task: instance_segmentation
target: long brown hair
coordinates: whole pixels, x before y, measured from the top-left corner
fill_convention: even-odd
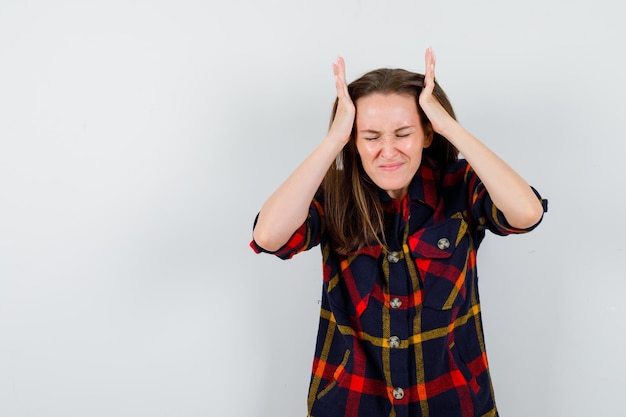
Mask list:
[[[383,212],[379,197],[380,190],[365,172],[356,149],[355,127],[354,125],[349,141],[339,154],[327,173],[322,183],[326,219],[334,250],[341,254],[347,254],[370,243],[384,244],[384,223]],[[458,159],[458,150],[442,136],[434,132],[430,122],[419,104],[419,96],[424,86],[424,75],[401,69],[390,69],[384,68],[368,72],[348,85],[349,94],[354,104],[360,98],[374,93],[407,95],[415,98],[420,118],[427,142],[432,137],[431,145],[423,151],[422,162],[436,170],[442,170]],[[456,118],[448,98],[437,82],[435,82],[434,95],[450,115]],[[336,99],[331,118],[331,124],[334,119],[337,107]]]

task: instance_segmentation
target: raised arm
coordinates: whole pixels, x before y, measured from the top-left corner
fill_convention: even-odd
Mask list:
[[[335,118],[327,135],[317,148],[308,156],[268,199],[261,208],[254,231],[253,238],[258,245],[269,251],[274,251],[280,249],[297,229],[303,224],[307,217],[310,204],[326,173],[338,154],[349,140],[355,116],[355,107],[349,96],[345,74],[345,64],[343,58],[339,57],[333,65],[338,102]]]
[[[543,214],[543,208],[541,202],[524,179],[519,175],[504,161],[479,140],[472,135],[447,113],[433,94],[435,73],[435,57],[432,49],[428,48],[425,55],[426,66],[425,75],[425,86],[419,99],[420,104],[433,126],[434,131],[443,136],[455,146],[465,158],[484,184],[493,202],[503,213],[510,225],[517,228],[524,229],[535,225],[540,219]]]

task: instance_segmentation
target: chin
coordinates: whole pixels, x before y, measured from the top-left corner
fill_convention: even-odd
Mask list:
[[[378,183],[380,184],[377,184],[380,188],[386,192],[391,195],[402,194],[406,191],[408,187],[408,183],[402,183],[402,185],[400,185],[396,183],[390,184],[391,183],[382,184]]]

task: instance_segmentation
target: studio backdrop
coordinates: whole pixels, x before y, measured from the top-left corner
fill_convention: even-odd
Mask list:
[[[252,221],[266,198],[325,136],[335,92],[331,65],[339,54],[346,59],[348,82],[376,67],[397,67],[424,72],[423,50],[432,45],[437,55],[437,78],[449,96],[461,123],[502,157],[551,202],[542,225],[532,234],[502,238],[488,234],[478,255],[482,308],[495,396],[502,417],[549,416],[626,416],[623,404],[626,368],[623,361],[626,279],[624,271],[626,191],[623,163],[626,148],[623,20],[613,0],[499,2],[495,1],[349,0],[332,1],[70,0],[0,1],[0,415],[4,417],[97,417],[304,416],[322,289],[321,253],[316,248],[287,262],[251,251]]]

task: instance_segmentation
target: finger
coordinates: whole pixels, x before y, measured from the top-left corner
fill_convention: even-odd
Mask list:
[[[333,63],[333,69],[335,84],[337,95],[339,98],[343,96],[344,91],[343,84],[342,80],[340,76],[340,70],[337,63]]]
[[[340,72],[338,62],[336,62],[332,64],[333,71],[336,90],[338,92],[337,93],[338,98],[343,90],[343,89],[341,85],[341,82],[339,74]]]
[[[341,99],[344,97],[345,91],[342,80],[341,79],[338,75],[335,75],[335,84],[337,96],[340,100]]]
[[[342,56],[338,56],[338,60],[339,78],[340,76],[342,82],[346,89],[346,94],[347,92],[347,83],[346,78],[345,61]]]
[[[435,60],[434,53],[431,47],[428,47],[425,54],[425,79],[424,81],[425,85],[425,89],[427,93],[432,93],[434,88],[434,84],[435,74],[434,76],[435,68]]]
[[[336,82],[338,97],[349,97],[345,72],[345,62],[343,58],[339,56],[336,62],[333,66]]]

